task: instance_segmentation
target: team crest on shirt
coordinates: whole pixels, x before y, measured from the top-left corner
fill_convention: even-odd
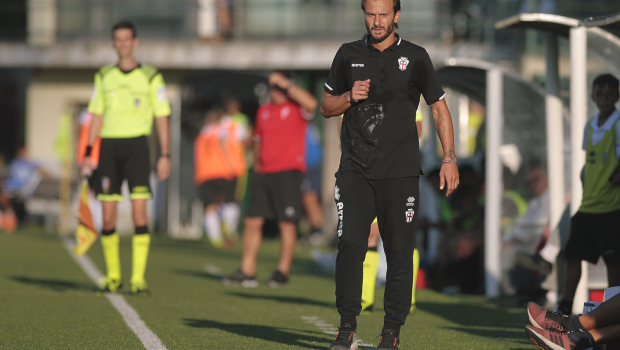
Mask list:
[[[410,206],[414,206],[415,202],[415,198],[412,196],[407,199],[407,204],[405,205]]]
[[[409,63],[409,59],[406,57],[400,57],[398,60],[398,66],[401,71],[405,71],[406,70]]]
[[[413,219],[414,215],[414,210],[412,209],[408,209],[405,214],[406,214],[406,223],[411,223]]]

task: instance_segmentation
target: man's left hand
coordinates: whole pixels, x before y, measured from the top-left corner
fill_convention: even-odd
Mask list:
[[[440,188],[442,191],[447,184],[447,188],[446,197],[450,195],[457,187],[459,183],[459,173],[456,164],[447,163],[443,163],[439,174],[440,178]]]
[[[169,177],[170,173],[170,161],[169,157],[160,157],[157,162],[157,172],[159,181],[163,181],[167,179]]]

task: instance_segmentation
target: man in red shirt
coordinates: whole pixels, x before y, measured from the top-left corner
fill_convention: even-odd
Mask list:
[[[281,238],[281,253],[277,269],[267,283],[274,288],[288,283],[289,275],[297,237],[296,225],[301,211],[301,186],[306,169],[305,154],[305,136],[309,118],[313,118],[318,102],[314,96],[281,73],[274,72],[269,75],[270,95],[272,101],[261,106],[257,113],[253,137],[255,142],[254,153],[254,172],[250,184],[250,201],[244,221],[243,244],[241,266],[237,272],[231,276],[223,279],[224,285],[240,285],[246,287],[255,287],[259,284],[256,278],[256,261],[262,238],[262,227],[265,219],[277,220]]]

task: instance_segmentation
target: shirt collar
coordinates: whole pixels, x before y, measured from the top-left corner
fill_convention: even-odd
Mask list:
[[[600,114],[600,112],[596,114],[596,115],[592,120],[590,126],[595,130],[602,130],[606,131],[610,130],[620,115],[620,112],[616,109],[611,115],[605,122],[602,126],[598,127],[598,122]]]
[[[397,32],[396,34],[395,32],[396,40],[390,47],[386,48],[392,51],[394,51],[400,46],[402,42],[402,39]],[[368,48],[370,50],[374,50],[372,49],[378,50],[372,46],[369,41],[369,35],[367,35],[365,39],[365,44]]]

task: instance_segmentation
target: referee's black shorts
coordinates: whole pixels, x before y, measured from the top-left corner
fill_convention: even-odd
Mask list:
[[[104,201],[122,201],[121,187],[124,180],[127,179],[130,191],[130,199],[151,199],[151,193],[149,180],[150,168],[149,149],[146,135],[133,138],[103,138],[101,142],[100,158],[98,167],[96,171],[96,176],[94,187],[97,199]]]
[[[296,222],[300,219],[300,215],[302,207],[301,199],[302,195],[301,185],[304,177],[301,171],[295,170],[264,174],[258,173],[253,173],[250,182],[250,199],[246,214],[246,217],[261,217],[272,220],[288,222]]]
[[[591,213],[577,212],[571,219],[571,230],[569,238],[563,253],[566,260],[571,261],[580,261],[584,260],[593,264],[597,263],[598,259],[602,256],[607,265],[614,265],[620,263],[620,210],[603,213]]]

